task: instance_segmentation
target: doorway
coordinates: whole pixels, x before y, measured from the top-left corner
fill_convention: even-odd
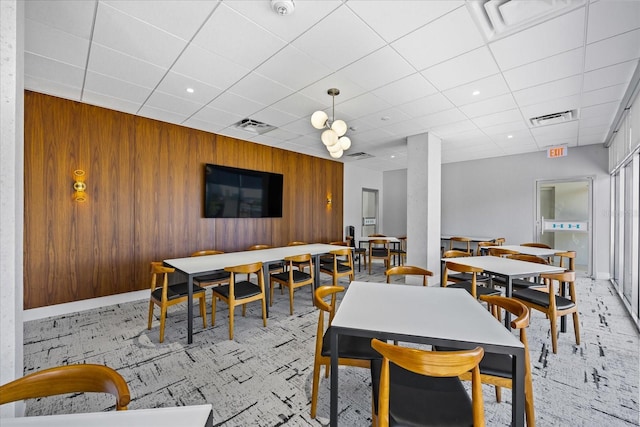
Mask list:
[[[365,237],[378,232],[378,190],[362,188],[362,236]]]
[[[536,237],[538,242],[546,244],[552,248],[576,252],[576,270],[579,275],[592,276],[592,199],[592,177],[565,180],[540,180],[536,182]]]

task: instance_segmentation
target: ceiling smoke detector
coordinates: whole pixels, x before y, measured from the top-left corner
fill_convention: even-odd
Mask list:
[[[282,16],[288,15],[292,14],[295,8],[294,0],[272,0],[271,3],[272,9],[277,13]]]

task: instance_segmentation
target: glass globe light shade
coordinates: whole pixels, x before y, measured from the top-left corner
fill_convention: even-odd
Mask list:
[[[349,137],[343,136],[344,137],[340,137],[338,141],[342,149],[346,151],[347,150],[351,147],[351,141]]]
[[[342,157],[343,153],[343,150],[341,149],[338,151],[334,152],[330,152],[330,156],[333,158],[337,158],[335,159]]]
[[[319,129],[323,129],[328,119],[328,116],[324,111],[320,110],[314,113],[311,117],[311,123],[314,128]]]
[[[336,120],[332,123],[331,127],[337,134],[339,137],[344,135],[346,133],[347,129],[347,124],[342,120]]]
[[[341,143],[337,143],[332,146],[327,146],[328,151],[331,152],[336,152],[343,149],[342,148],[340,144]]]
[[[324,131],[321,135],[321,139],[323,143],[327,146],[331,146],[336,145],[338,140],[338,136],[333,130],[329,129]]]

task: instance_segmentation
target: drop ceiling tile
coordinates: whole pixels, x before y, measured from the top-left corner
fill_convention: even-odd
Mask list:
[[[187,76],[171,71],[164,76],[164,77],[156,89],[161,92],[191,101],[205,104],[209,102],[217,96],[222,93],[221,89],[211,86]],[[192,94],[187,91],[188,88],[193,89]]]
[[[135,85],[129,82],[120,80],[90,71],[87,73],[84,87],[85,91],[90,91],[96,94],[100,94],[104,96],[129,102],[135,105],[139,108],[151,93],[151,89]],[[83,100],[86,98],[83,95]],[[131,112],[129,109],[127,112]]]
[[[289,132],[297,134],[302,136],[311,135],[315,137],[321,132],[311,126],[309,117],[307,116],[286,124],[280,128],[287,130]]]
[[[437,93],[410,102],[399,106],[399,109],[411,117],[419,117],[453,108],[454,106],[446,97],[439,93]]]
[[[609,116],[612,118],[617,112],[619,105],[617,102],[608,102],[610,103],[600,104],[596,105],[582,108],[579,116],[583,119],[599,116]]]
[[[129,101],[122,98],[118,98],[101,93],[97,93],[85,89],[82,94],[82,102],[93,105],[132,114],[136,114],[140,108],[141,103]]]
[[[239,115],[245,118],[251,118],[252,114],[256,113],[267,106],[243,97],[233,94],[229,92],[225,92],[207,105],[210,107],[226,111],[230,113]]]
[[[583,57],[583,49],[580,48],[551,57],[506,71],[503,74],[512,91],[515,91],[576,75],[582,73]]]
[[[593,115],[589,117],[582,117],[580,121],[580,128],[585,127],[585,128],[601,126],[605,125],[608,127],[611,125],[615,114],[603,114],[601,115]],[[591,106],[586,108],[592,108]]]
[[[340,69],[380,48],[385,44],[383,39],[379,36],[350,10],[343,5],[292,42],[292,45],[308,55],[315,58],[333,71]]]
[[[141,1],[101,0],[111,7],[147,23],[159,28],[184,40],[190,40],[202,24],[205,19],[213,10],[216,6],[218,2],[205,2],[198,0],[164,0],[159,2]]]
[[[464,6],[459,8],[437,19],[392,43],[392,47],[413,65],[417,70],[421,70],[482,46],[484,42],[474,22]]]
[[[580,136],[578,140],[578,144],[576,144],[580,146],[587,145],[600,144],[604,144],[605,140],[605,136],[597,135],[586,135],[584,136]]]
[[[81,38],[36,21],[26,19],[25,23],[26,27],[25,32],[25,43],[24,48],[25,52],[31,53],[75,66],[84,68],[89,51],[89,43],[88,39]]]
[[[459,106],[477,102],[509,93],[509,89],[502,75],[497,74],[442,92],[454,105]],[[480,92],[476,95],[474,95],[475,92]]]
[[[186,45],[185,41],[117,10],[103,3],[99,3],[92,39],[94,42],[139,59],[167,69],[175,60]]]
[[[299,90],[312,82],[331,74],[331,70],[327,67],[321,64],[295,47],[289,45],[270,58],[253,71],[294,90]]]
[[[166,70],[144,61],[128,56],[122,53],[97,44],[92,45],[87,70],[112,77],[123,81],[127,81],[135,85],[150,88],[155,88],[166,72]]]
[[[581,106],[584,107],[616,101],[620,101],[622,100],[627,89],[627,84],[620,84],[622,85],[611,86],[592,91],[584,92],[582,96]]]
[[[513,109],[517,107],[512,95],[510,94],[505,94],[478,102],[461,106],[460,109],[464,114],[471,118]]]
[[[630,60],[634,60],[640,58],[640,29],[638,29],[607,39],[587,45],[584,66],[585,71],[589,71]]]
[[[64,0],[50,1],[52,0],[30,0],[25,2],[25,17],[30,20],[34,20],[57,29],[87,40],[90,38],[92,28],[94,11],[96,6],[96,2],[90,1]]]
[[[493,75],[500,72],[487,47],[482,47],[458,56],[422,71],[422,75],[439,90],[441,91]]]
[[[415,119],[416,123],[426,129],[466,120],[466,118],[458,109],[454,108],[453,109],[447,110],[421,117]]]
[[[607,126],[603,125],[598,125],[600,126],[588,127],[584,127],[580,126],[579,133],[580,136],[586,136],[597,135],[603,138],[603,140],[609,130]]]
[[[405,113],[401,110],[395,107],[387,109],[375,113],[376,120],[380,123],[380,127],[386,127],[400,123],[408,120],[412,117]]]
[[[521,112],[517,109],[511,109],[513,110],[502,111],[502,112],[490,114],[474,118],[472,120],[477,126],[481,128],[486,127],[493,126],[506,123],[517,122],[522,121],[522,116]]]
[[[637,61],[633,60],[618,64],[585,73],[584,74],[583,90],[588,91],[598,89],[623,83],[628,83],[631,79],[638,63]]]
[[[82,89],[79,87],[63,85],[57,81],[49,80],[39,77],[32,76],[28,74],[24,74],[24,89],[33,91],[76,101],[80,101]]]
[[[569,97],[559,98],[537,104],[534,104],[521,108],[522,114],[526,120],[529,120],[530,118],[572,110],[579,110],[580,104],[580,95],[574,95]]]
[[[138,115],[140,116],[162,121],[168,123],[180,125],[187,117],[184,115],[155,108],[145,105],[139,110]]]
[[[244,76],[248,74],[249,70],[222,57],[192,44],[183,53],[170,70],[188,77],[193,78],[211,86],[224,90],[238,81]]]
[[[231,8],[221,3],[193,40],[193,44],[197,45],[240,65],[252,69],[263,62],[285,46],[286,42],[268,31],[258,26]]]
[[[372,93],[386,100],[395,105],[404,104],[435,93],[438,91],[419,73],[413,74],[374,90]]]
[[[461,121],[440,126],[432,127],[429,131],[436,135],[442,139],[446,139],[450,137],[461,133],[466,132],[473,130],[478,130],[476,125],[472,121],[468,120],[463,120],[465,121]]]
[[[305,117],[308,123],[307,123],[310,127],[310,118],[313,113],[318,110],[326,110],[330,116],[331,111],[326,109],[326,105],[322,104],[299,93],[294,93],[289,96],[279,101],[272,104],[271,107],[278,110],[292,115],[298,117]],[[344,119],[344,115],[340,114],[339,110],[336,110],[336,114],[337,118]]]
[[[24,57],[24,62],[25,70],[28,70],[28,75],[33,78],[41,80],[48,80],[61,85],[81,89],[83,85],[84,75],[83,69],[61,62],[25,52]]]
[[[587,37],[587,43],[591,43],[635,29],[640,28],[640,2],[636,1],[599,1],[590,5],[589,10],[589,19]]]
[[[522,120],[490,126],[485,127],[481,130],[486,134],[493,137],[495,136],[502,135],[516,134],[525,132],[530,134],[528,122],[523,119]]]
[[[424,25],[463,5],[462,1],[439,0],[422,1],[390,0],[370,0],[364,1],[347,2],[347,6],[365,21],[380,35],[388,42],[393,41]]]
[[[362,87],[341,73],[337,72],[326,76],[303,88],[299,92],[303,95],[325,106],[331,105],[331,96],[327,94],[329,88],[336,88],[340,90],[340,94],[336,96],[335,100],[336,106],[341,103],[361,95],[366,92]]]
[[[189,117],[199,110],[203,105],[183,98],[173,96],[156,90],[151,95],[147,100],[142,109],[143,110],[148,107],[176,114],[184,117],[180,122]]]
[[[575,75],[573,76],[528,88],[516,91],[512,94],[520,106],[525,106],[535,104],[554,99],[575,95],[580,93],[583,80],[582,75]]]
[[[246,117],[242,115],[232,113],[224,109],[214,108],[210,106],[206,106],[188,119],[190,120],[194,120],[210,124],[218,128],[218,130],[230,126]]]
[[[398,135],[402,135],[405,137],[412,135],[420,134],[426,131],[425,127],[421,125],[413,120],[407,120],[405,121],[396,123],[385,126],[374,130],[373,132],[386,132],[390,135],[388,136],[383,135],[385,140],[389,140],[388,139]]]
[[[367,90],[375,89],[407,76],[415,72],[414,68],[410,65],[390,47],[386,46],[378,50],[355,62],[340,70],[340,74],[351,80],[356,82],[362,87]]]
[[[538,142],[542,141],[557,140],[567,138],[577,138],[579,125],[579,121],[576,120],[558,124],[543,126],[531,128],[531,133]]]
[[[495,57],[498,64],[502,70],[507,70],[530,63],[583,46],[584,42],[585,8],[582,7],[574,11],[560,16],[493,42],[489,46]]]
[[[224,4],[234,9],[252,21],[276,35],[287,42],[291,42],[320,20],[342,5],[342,0],[307,1],[296,2],[296,7],[294,13],[290,15],[284,16],[279,15],[271,9],[269,2],[262,0],[225,0]]]
[[[201,120],[199,119],[195,119],[192,115],[192,117],[183,122],[183,125],[192,128],[208,132],[219,134],[220,130],[226,127],[226,125],[221,125],[206,121]]]
[[[365,93],[363,95],[340,104],[339,112],[342,114],[338,116],[346,115],[348,117],[358,118],[384,110],[390,107],[389,103],[381,99],[370,93]]]
[[[498,146],[502,147],[506,147],[525,144],[528,145],[535,145],[535,140],[532,135],[529,129],[524,130],[520,130],[515,132],[510,132],[505,134],[493,135],[492,134],[491,138]]]
[[[250,73],[235,84],[229,90],[230,92],[255,101],[261,104],[268,105],[287,97],[293,93],[291,89],[260,75],[256,73]]]
[[[288,123],[293,122],[300,118],[300,116],[290,114],[271,108],[266,108],[262,110],[252,114],[251,118],[270,125],[273,126],[279,127]]]

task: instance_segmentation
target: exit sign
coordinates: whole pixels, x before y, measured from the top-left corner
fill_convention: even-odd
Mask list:
[[[568,147],[565,144],[564,146],[548,147],[547,150],[547,157],[550,158],[564,157],[567,156]]]

